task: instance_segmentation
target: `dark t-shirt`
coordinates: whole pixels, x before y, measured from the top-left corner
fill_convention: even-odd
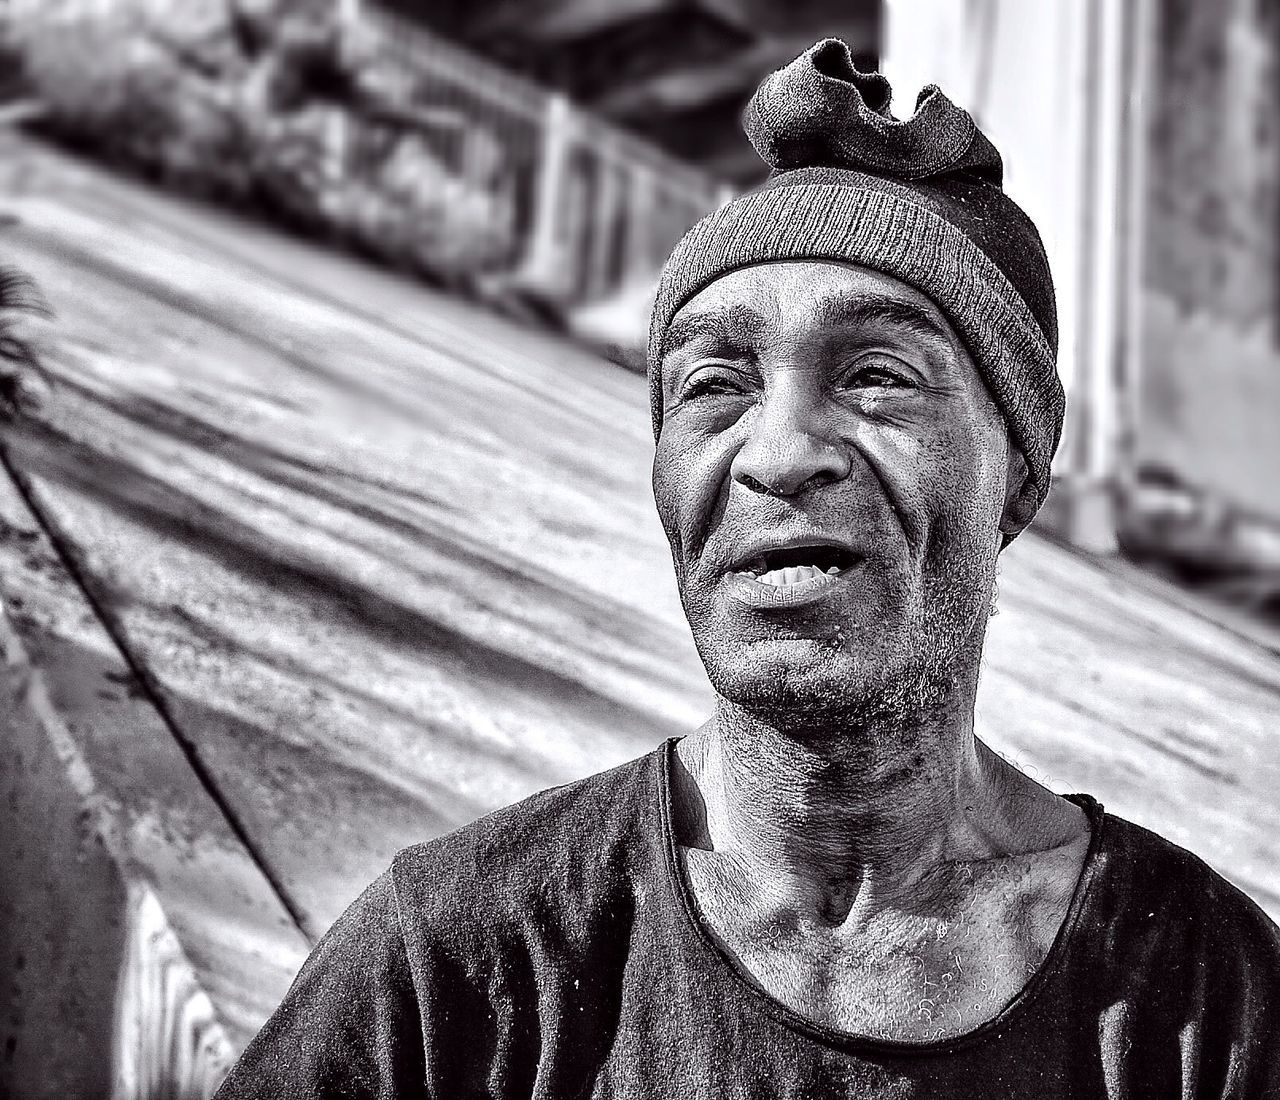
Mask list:
[[[571,785],[549,790],[437,840],[405,850],[321,940],[282,1004],[228,1078],[218,1097],[651,1098],[787,1097],[792,1098],[1137,1098],[1280,1097],[1280,931],[1255,904],[1190,853],[1135,825],[1107,814],[1088,796],[1072,796],[1091,817],[1093,839],[1063,927],[1041,969],[998,1017],[961,1037],[924,1044],[869,1040],[816,1025],[760,992],[718,948],[697,914],[676,857],[670,802],[673,741],[643,758]]]

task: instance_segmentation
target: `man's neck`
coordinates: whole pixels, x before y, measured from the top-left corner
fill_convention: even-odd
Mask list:
[[[832,715],[808,725],[773,720],[721,699],[714,718],[678,745],[689,846],[713,849],[738,863],[744,877],[767,890],[769,903],[825,924],[845,924],[893,907],[927,908],[950,890],[947,866],[1004,854],[1022,842],[1008,812],[1016,782],[1011,769],[975,739],[973,729],[973,682],[962,682],[924,712],[905,718],[899,713],[847,721]]]

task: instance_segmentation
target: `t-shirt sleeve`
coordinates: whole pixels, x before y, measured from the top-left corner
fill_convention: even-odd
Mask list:
[[[247,1100],[251,1098],[367,1098],[381,1100],[426,1097],[421,1017],[399,919],[395,889],[390,870],[374,882],[321,939],[301,969],[284,1000],[246,1050],[217,1093],[214,1100]]]
[[[1207,982],[1215,991],[1205,1023],[1206,1040],[1201,1054],[1205,1071],[1197,1097],[1238,1100],[1280,1096],[1280,930],[1256,904],[1229,886],[1224,892],[1234,896],[1221,903],[1220,941],[1222,945],[1209,962],[1213,970]]]

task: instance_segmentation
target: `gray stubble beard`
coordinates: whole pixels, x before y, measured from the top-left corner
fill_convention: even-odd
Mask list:
[[[857,730],[863,750],[882,759],[886,749],[895,756],[917,748],[929,730],[947,718],[951,707],[965,704],[963,685],[976,679],[986,622],[984,610],[986,598],[985,565],[970,557],[939,557],[925,584],[910,599],[911,639],[899,651],[909,655],[888,667],[864,665],[847,683],[799,696],[792,684],[777,683],[777,697],[771,700],[766,692],[755,698],[728,699],[717,690],[722,705],[772,727],[784,735],[811,743],[828,736],[840,739],[842,752],[857,751],[858,746],[848,743],[849,734]]]

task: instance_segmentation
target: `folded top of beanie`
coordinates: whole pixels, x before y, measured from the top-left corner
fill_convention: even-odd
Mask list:
[[[852,169],[906,181],[964,173],[1000,187],[1004,168],[998,151],[976,126],[971,116],[949,100],[935,84],[921,90],[912,117],[900,121],[890,112],[891,86],[883,74],[858,71],[846,43],[830,37],[815,44],[791,64],[771,74],[762,82],[743,115],[744,130],[757,152],[775,174],[800,168],[823,167]]]

